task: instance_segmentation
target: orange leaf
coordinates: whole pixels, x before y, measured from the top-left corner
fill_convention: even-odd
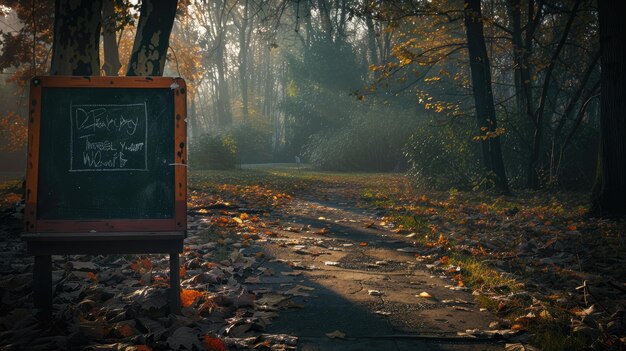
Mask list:
[[[129,324],[124,324],[117,328],[117,331],[124,337],[128,337],[133,335],[136,333],[135,328],[134,328]]]
[[[567,227],[567,230],[570,231],[575,231],[577,230],[577,226],[575,225],[571,225]]]
[[[98,281],[98,277],[92,272],[87,272],[87,279],[91,280],[92,281],[97,283]]]
[[[180,294],[181,298],[181,305],[184,307],[188,307],[192,305],[195,300],[199,297],[203,295],[203,293],[201,292],[196,290],[192,290],[182,289]]]
[[[187,275],[186,268],[184,266],[180,266],[179,273],[179,274],[181,277],[185,277]]]
[[[249,218],[249,215],[245,213],[241,213],[239,217],[241,220],[245,220]]]
[[[147,258],[145,258],[141,260],[141,266],[147,270],[148,270],[152,269],[153,265],[151,260]]]
[[[224,344],[221,339],[212,337],[205,335],[203,338],[203,343],[209,351],[226,351],[228,350],[226,346]]]
[[[136,351],[152,351],[152,348],[150,346],[146,345],[136,345],[134,346]]]
[[[514,324],[511,327],[512,330],[516,330],[517,331],[522,330],[526,330],[528,329],[524,326],[518,323]]]
[[[441,257],[439,261],[441,264],[445,265],[449,264],[449,258],[448,256],[445,256]]]
[[[361,242],[360,241],[359,246],[363,247],[368,246],[368,243],[366,242]]]
[[[131,270],[135,271],[139,271],[141,267],[141,266],[140,262],[134,262],[130,264],[130,266]]]

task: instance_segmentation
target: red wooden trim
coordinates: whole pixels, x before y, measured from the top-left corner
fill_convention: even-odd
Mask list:
[[[140,77],[136,76],[126,77],[117,77],[87,76],[83,77],[71,76],[45,76],[33,78],[39,80],[43,88],[52,87],[67,88],[80,87],[103,88],[168,88],[177,89],[177,87],[172,87],[173,83],[185,82],[182,78],[160,77]]]
[[[26,232],[33,233],[65,233],[76,232],[80,233],[101,232],[112,232],[185,231],[187,226],[186,201],[187,150],[186,119],[186,84],[182,78],[159,77],[85,77],[63,76],[34,77],[31,82],[30,93],[30,105],[27,176],[26,183],[27,188],[25,216]],[[153,89],[170,88],[174,97],[174,150],[175,169],[174,176],[175,180],[174,189],[175,194],[174,215],[172,219],[140,219],[90,220],[38,220],[36,212],[40,138],[41,96],[43,88],[82,88],[124,88]]]
[[[184,80],[177,79],[178,88],[175,92],[175,146],[174,144],[175,160],[175,213],[176,225],[179,230],[183,230],[187,227],[186,220],[186,200],[187,196],[186,191],[187,187],[186,183],[187,175],[187,119],[186,102],[187,90]]]
[[[117,219],[113,220],[37,220],[36,228],[38,233],[50,232],[54,232],[58,233],[63,232],[80,232],[84,233],[97,232],[126,232],[133,231],[137,232],[142,231],[176,231],[177,228],[175,219],[142,219],[130,220]]]
[[[40,81],[36,78],[31,81],[29,104],[28,139],[26,177],[26,202],[24,219],[26,232],[36,232],[36,222],[38,179],[39,153],[40,131],[41,103],[41,86]]]
[[[30,233],[22,235],[22,238],[28,242],[41,241],[51,242],[49,241],[74,241],[78,242],[83,241],[92,241],[96,240],[100,241],[113,240],[140,240],[144,239],[151,240],[162,240],[185,239],[185,232],[172,232],[148,231],[146,232],[114,232],[92,233],[75,233],[71,232],[55,233]]]

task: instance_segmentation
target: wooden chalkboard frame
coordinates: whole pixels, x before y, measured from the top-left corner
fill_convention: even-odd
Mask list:
[[[29,125],[26,186],[25,231],[29,233],[74,233],[111,232],[186,231],[186,176],[187,166],[186,151],[187,147],[186,134],[186,84],[182,78],[157,77],[81,77],[59,76],[34,77],[31,81],[29,111]],[[175,193],[174,217],[165,219],[113,219],[91,220],[44,220],[37,217],[40,137],[42,109],[42,91],[47,88],[81,88],[160,89],[167,88],[171,89],[174,99],[174,142],[172,146],[172,152],[174,156],[174,182],[173,186]]]

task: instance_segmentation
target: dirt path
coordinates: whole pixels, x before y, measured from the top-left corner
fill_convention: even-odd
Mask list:
[[[302,308],[286,310],[268,327],[270,332],[299,336],[299,350],[502,350],[504,345],[494,343],[494,338],[486,335],[479,337],[465,333],[489,330],[489,324],[497,319],[474,304],[470,289],[456,286],[455,282],[444,277],[433,276],[426,266],[418,261],[410,238],[393,232],[391,225],[382,222],[375,210],[359,208],[354,200],[346,197],[352,191],[340,187],[295,195],[293,201],[271,213],[281,224],[275,230],[278,235],[270,237],[261,247],[269,259],[263,266],[274,271],[279,278],[260,279],[250,289],[258,289],[266,286],[297,286],[302,293],[293,300]]]
[[[77,349],[136,350],[203,349],[224,351],[243,349],[266,350],[492,350],[532,348],[527,345],[539,329],[529,332],[532,320],[549,321],[563,308],[547,303],[536,303],[543,293],[557,296],[553,282],[575,284],[578,278],[558,274],[558,281],[541,278],[560,268],[553,263],[568,257],[566,251],[576,246],[575,225],[589,225],[551,217],[546,207],[528,208],[514,202],[502,208],[489,209],[481,202],[435,200],[435,194],[419,195],[419,199],[395,197],[397,193],[413,195],[401,175],[331,174],[277,169],[272,171],[200,172],[191,173],[188,207],[188,235],[181,258],[183,314],[171,314],[165,298],[169,271],[168,258],[162,255],[89,256],[75,255],[53,257],[54,311],[55,323],[53,327],[37,325],[31,300],[32,257],[26,255],[21,238],[21,207],[12,205],[0,212],[0,294],[0,349]],[[531,267],[524,279],[543,283],[530,291],[518,283],[522,290],[512,291],[488,274],[504,277],[510,273],[495,268],[525,261]],[[488,284],[476,283],[468,266],[472,259],[491,260],[493,271],[477,270],[477,275],[491,279]],[[413,216],[416,222],[401,229],[392,223],[398,215]],[[583,317],[594,312],[593,306],[570,311]],[[482,310],[476,300],[501,313],[498,317]],[[468,250],[468,261],[461,261],[453,255]],[[513,237],[528,245],[510,245]],[[565,306],[573,306],[569,299],[563,299]],[[559,227],[547,223],[559,219]]]

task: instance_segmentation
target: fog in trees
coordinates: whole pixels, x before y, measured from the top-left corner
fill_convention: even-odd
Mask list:
[[[106,0],[91,3],[100,25],[92,28],[83,23],[85,34],[101,30],[101,40],[84,46],[101,53],[78,71],[60,65],[52,40],[55,31],[54,6],[45,2],[3,1],[1,29],[2,108],[1,115],[3,157],[24,155],[26,88],[29,77],[38,74],[159,74],[160,64],[164,75],[185,77],[189,85],[188,116],[191,169],[230,169],[253,163],[279,163],[301,161],[324,171],[406,172],[415,185],[441,189],[493,190],[506,193],[520,189],[575,189],[589,192],[595,179],[600,141],[612,136],[600,133],[601,110],[602,91],[610,86],[600,72],[606,58],[600,59],[600,33],[598,3],[592,0],[560,1],[427,1],[311,0],[290,1],[270,0],[240,1],[233,0],[179,1],[170,36],[165,30],[158,39],[135,36],[136,28],[164,25],[139,19],[154,4]],[[159,64],[140,67],[127,65],[142,49],[151,51],[151,41],[165,46],[155,49]],[[158,14],[153,18],[164,20],[167,16]]]

